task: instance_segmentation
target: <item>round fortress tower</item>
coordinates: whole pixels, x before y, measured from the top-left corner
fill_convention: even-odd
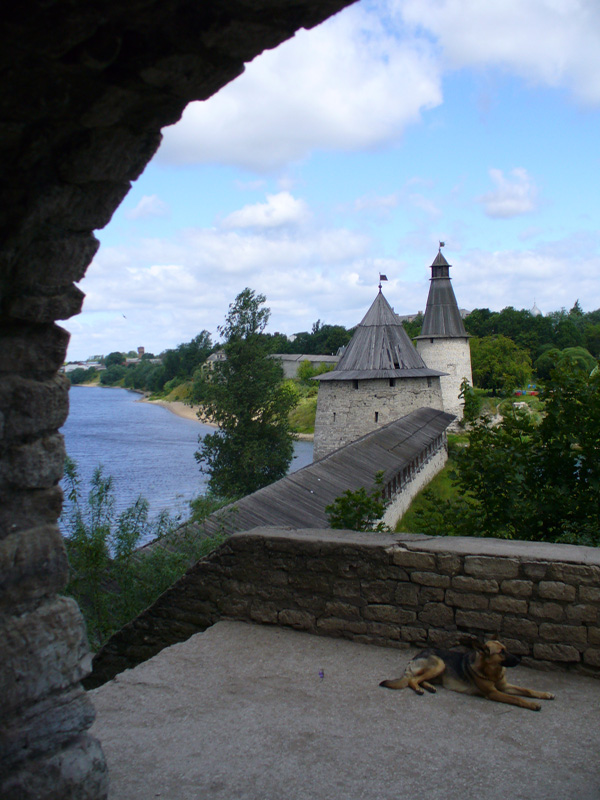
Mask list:
[[[431,267],[431,283],[421,333],[415,340],[417,350],[428,367],[447,373],[441,378],[441,385],[444,410],[455,415],[458,420],[462,420],[464,401],[459,397],[461,385],[465,377],[472,386],[472,376],[469,340],[458,306],[449,275],[450,266],[440,251],[442,245]]]
[[[428,407],[443,410],[440,376],[444,373],[426,365],[412,343],[401,322],[379,289],[378,295],[356,330],[342,357],[334,370],[317,377],[319,383],[314,442],[314,458],[318,459],[374,430],[419,408]]]

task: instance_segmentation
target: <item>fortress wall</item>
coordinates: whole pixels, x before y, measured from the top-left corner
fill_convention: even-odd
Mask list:
[[[443,410],[442,396],[439,379],[435,378],[396,378],[394,386],[390,386],[390,379],[379,379],[359,380],[357,389],[354,381],[320,381],[315,423],[314,456],[316,460],[382,426],[402,417],[419,408],[428,407]]]
[[[596,548],[472,538],[357,533],[348,531],[259,528],[232,536],[222,547],[195,565],[144,614],[124,628],[96,658],[90,687],[99,685],[121,671],[154,655],[166,646],[185,639],[222,618],[281,626],[378,645],[397,647],[453,644],[461,633],[498,637],[529,666],[541,668],[567,668],[600,677],[600,552]]]
[[[448,454],[444,436],[444,446],[440,447],[428,460],[419,467],[407,482],[402,485],[401,489],[392,496],[391,501],[387,507],[382,521],[394,530],[398,521],[408,509],[412,501],[421,490],[442,470],[448,459]]]
[[[416,346],[417,350],[429,368],[449,373],[440,379],[441,383],[444,410],[455,415],[458,421],[462,419],[464,402],[459,398],[461,384],[465,377],[473,385],[469,342],[468,338],[436,338],[430,339],[416,339]]]

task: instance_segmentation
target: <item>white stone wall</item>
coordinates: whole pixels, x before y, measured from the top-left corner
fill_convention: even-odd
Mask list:
[[[446,412],[456,415],[458,420],[462,420],[464,403],[459,397],[461,384],[465,377],[472,386],[472,376],[469,339],[465,338],[449,338],[417,339],[416,344],[417,350],[429,368],[446,372],[449,374],[441,378],[443,408]]]
[[[318,459],[376,429],[406,415],[414,410],[425,407],[443,410],[442,392],[439,378],[395,378],[395,386],[390,386],[390,379],[358,380],[358,389],[354,388],[354,381],[325,381],[320,383],[315,424],[314,459]]]
[[[442,446],[434,455],[414,473],[413,478],[400,489],[393,497],[385,512],[382,521],[394,530],[397,523],[407,510],[416,495],[443,469],[448,457],[446,446]]]

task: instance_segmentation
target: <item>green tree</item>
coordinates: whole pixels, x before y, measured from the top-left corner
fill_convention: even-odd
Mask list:
[[[112,366],[117,365],[125,365],[125,354],[117,351],[115,351],[108,354],[104,360],[104,364],[107,369]]]
[[[332,503],[325,508],[331,529],[344,529],[358,531],[375,531],[380,532],[389,531],[389,527],[381,520],[385,511],[385,505],[383,499],[383,471],[378,471],[375,476],[374,485],[369,492],[364,486],[354,490],[347,490]]]
[[[469,446],[457,449],[454,455],[456,469],[454,477],[457,490],[455,498],[443,502],[431,496],[419,516],[419,528],[422,533],[482,536],[528,540],[600,545],[600,368],[590,373],[567,359],[553,370],[546,387],[544,414],[540,422],[526,410],[514,408],[504,416],[500,424],[491,426],[489,419],[476,423],[469,435]]]
[[[239,497],[252,492],[286,475],[292,458],[294,438],[289,425],[288,414],[298,401],[297,391],[284,380],[282,366],[269,356],[266,338],[261,335],[268,322],[270,310],[263,307],[266,298],[246,287],[236,298],[219,332],[224,338],[225,360],[216,362],[212,370],[204,370],[196,384],[199,399],[205,412],[219,425],[219,431],[200,440],[201,446],[195,458],[209,475],[209,489],[217,495]]]
[[[531,359],[527,352],[519,347],[510,339],[502,335],[471,339],[471,353],[474,384],[479,388],[490,389],[495,395],[499,392],[509,393],[517,387],[526,385],[530,381],[532,370]]]

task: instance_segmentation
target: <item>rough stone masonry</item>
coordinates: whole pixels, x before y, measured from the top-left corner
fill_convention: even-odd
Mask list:
[[[0,171],[0,551],[1,725],[0,738],[0,795],[4,800],[34,798],[102,798],[107,792],[106,768],[99,745],[86,733],[94,712],[78,682],[88,669],[89,655],[81,618],[75,604],[58,596],[66,584],[67,562],[56,522],[60,511],[64,446],[58,430],[68,415],[67,383],[56,375],[65,358],[69,334],[55,322],[79,313],[84,295],[76,286],[99,246],[92,230],[104,227],[161,142],[161,127],[176,122],[190,100],[206,99],[244,70],[244,63],[293,35],[301,27],[312,27],[349,4],[351,0],[220,0],[216,3],[181,0],[24,0],[3,4],[0,37]]]

